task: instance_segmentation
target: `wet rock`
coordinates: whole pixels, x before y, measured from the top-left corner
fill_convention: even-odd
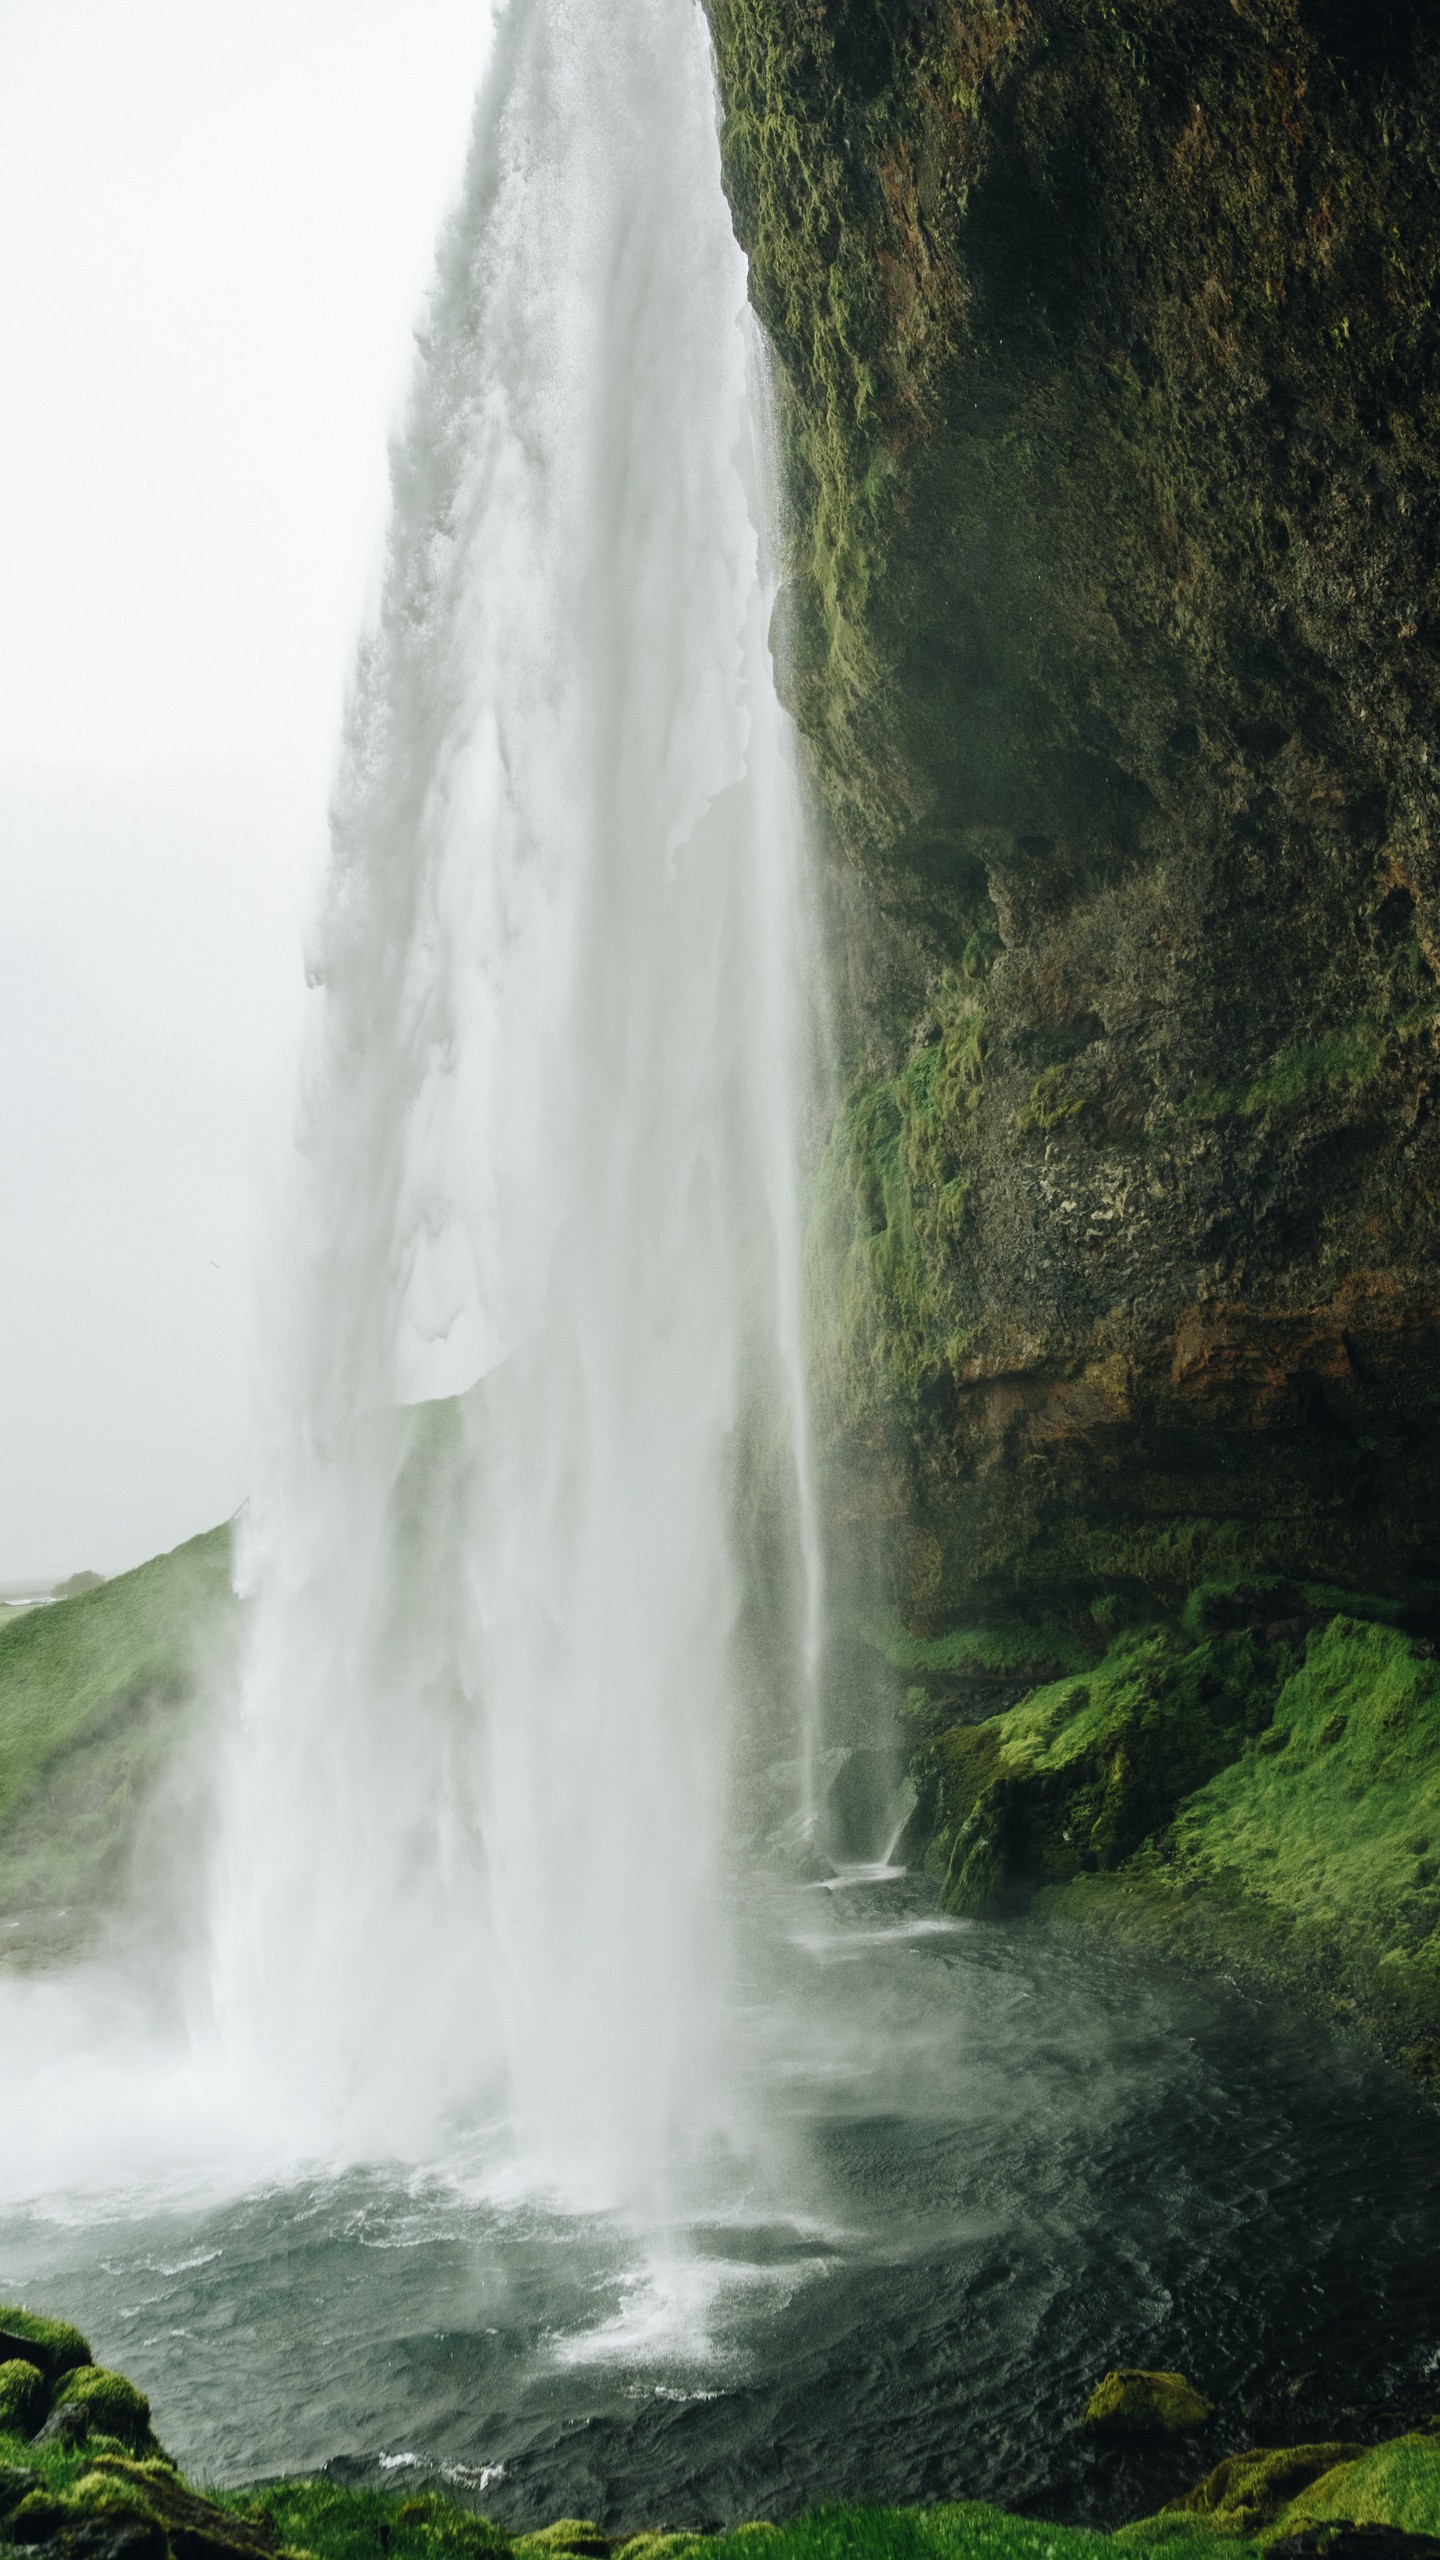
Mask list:
[[[36,2441],[41,2444],[54,2443],[76,2448],[87,2442],[91,2433],[92,2421],[90,2408],[82,2402],[53,2409],[38,2433]]]
[[[1212,2406],[1185,2377],[1175,2373],[1137,2369],[1118,2369],[1107,2372],[1088,2401],[1081,2423],[1092,2433],[1120,2438],[1165,2437],[1191,2432],[1205,2425],[1213,2414]]]
[[[48,2385],[42,2371],[33,2361],[23,2358],[11,2358],[0,2362],[0,2432],[25,2436],[33,2435],[44,2417],[49,2395]]]

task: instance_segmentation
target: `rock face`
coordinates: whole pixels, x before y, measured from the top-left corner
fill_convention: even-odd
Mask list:
[[[888,1533],[912,1632],[1121,1594],[1167,1607],[1207,1576],[1291,1573],[1397,1594],[1440,1578],[1440,1121],[1440,791],[1437,471],[1440,467],[1440,23],[1410,0],[713,0],[726,180],[777,364],[791,521],[778,631],[790,699],[813,751],[833,837],[848,1087],[824,1169],[825,1381],[831,1444],[867,1537]]]

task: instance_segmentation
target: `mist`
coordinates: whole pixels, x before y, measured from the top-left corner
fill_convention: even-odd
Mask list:
[[[0,624],[0,1074],[7,1103],[0,1300],[0,1583],[120,1569],[234,1512],[255,1472],[250,1377],[256,1243],[286,1146],[305,998],[300,945],[320,872],[345,673],[378,567],[389,433],[408,374],[436,228],[456,184],[490,13],[474,0],[293,0],[293,5],[65,0],[43,10],[0,5]]]

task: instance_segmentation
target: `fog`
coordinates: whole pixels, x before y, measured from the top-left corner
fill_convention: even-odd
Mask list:
[[[357,625],[373,588],[386,507],[386,456],[439,220],[455,192],[489,12],[478,0],[0,0],[0,1067],[5,1103],[0,1272],[0,1582],[120,1569],[232,1512],[251,1481],[250,1343],[257,1229],[285,1142],[303,1003],[300,939],[317,880],[341,695]]]

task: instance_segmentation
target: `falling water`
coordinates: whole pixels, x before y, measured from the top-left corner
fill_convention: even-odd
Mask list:
[[[462,207],[444,244],[395,481],[383,600],[353,690],[316,966],[325,1015],[307,1099],[299,1285],[281,1381],[286,1446],[252,1534],[258,1632],[224,1787],[210,1991],[222,2044],[257,2105],[283,2106],[305,2140],[412,2153],[460,2114],[501,2116],[543,2174],[654,2200],[677,2154],[724,2131],[734,1773],[743,1733],[787,1689],[793,1723],[760,1747],[811,1784],[819,1560],[805,1440],[796,1165],[808,1042],[801,828],[766,641],[769,479],[762,366],[721,184],[708,32],[694,0],[511,0],[479,107]],[[765,1560],[763,1609],[746,1579]]]

